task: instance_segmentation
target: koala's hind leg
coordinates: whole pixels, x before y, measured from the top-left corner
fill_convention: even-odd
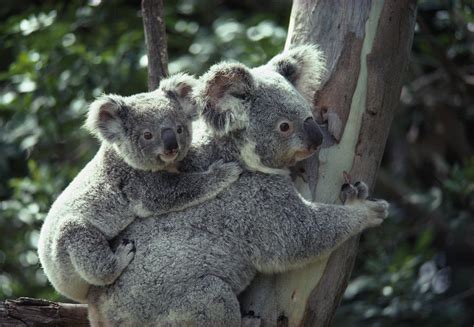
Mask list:
[[[172,325],[182,326],[187,325],[207,327],[207,326],[218,327],[241,327],[241,316],[239,303],[234,293],[229,285],[219,278],[214,276],[206,276],[190,282],[187,294],[180,299],[180,303],[177,304],[175,308],[170,310],[170,320],[173,321]]]
[[[94,304],[90,303],[88,305],[88,319],[91,327],[105,327],[108,325],[104,318],[98,309]]]
[[[101,286],[113,283],[133,258],[135,253],[135,248],[133,243],[121,243],[113,253],[106,238],[101,232],[94,228],[89,228],[82,226],[77,226],[69,229],[68,246],[68,251],[71,262],[78,274],[87,282],[92,285]]]
[[[91,286],[87,297],[88,309],[88,319],[91,327],[112,327],[119,326],[124,327],[141,326],[145,326],[144,321],[136,322],[126,318],[130,318],[129,312],[119,307],[114,299],[110,297],[110,294],[104,295],[105,288],[100,287]]]

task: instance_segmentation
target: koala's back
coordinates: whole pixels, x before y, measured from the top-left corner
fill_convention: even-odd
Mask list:
[[[83,169],[60,195],[53,204],[49,212],[41,229],[38,247],[39,259],[48,278],[56,289],[68,294],[70,290],[88,289],[85,284],[75,273],[64,250],[67,245],[66,234],[64,229],[68,228],[68,224],[74,223],[74,211],[79,204],[75,202],[84,197],[91,185],[97,172],[97,168],[96,157],[83,168]],[[72,294],[74,299],[83,298],[85,294]],[[72,293],[78,293],[73,291]]]
[[[185,211],[168,214],[165,219],[154,217],[134,221],[116,241],[123,238],[135,241],[136,252],[133,260],[114,284],[104,288],[96,288],[91,291],[93,302],[100,303],[102,311],[117,314],[124,314],[123,318],[143,321],[159,319],[160,314],[166,315],[168,308],[176,308],[179,304],[171,301],[181,301],[188,287],[192,286],[195,280],[209,275],[218,277],[230,285],[237,295],[250,283],[256,272],[251,258],[252,246],[248,240],[258,238],[263,226],[271,226],[271,217],[265,216],[265,206],[270,204],[263,201],[268,195],[264,186],[269,184],[268,178],[262,174],[245,173],[229,189],[210,201]],[[248,192],[240,192],[244,188]],[[102,295],[105,302],[101,303]]]
[[[95,210],[106,209],[100,207],[102,203],[110,203],[106,198],[109,190],[113,187],[107,179],[106,175],[108,167],[104,166],[103,157],[103,149],[101,149],[91,161],[87,164],[53,203],[41,229],[38,247],[39,258],[45,272],[53,286],[62,293],[75,300],[84,300],[88,286],[76,273],[67,252],[68,239],[79,230],[87,228],[94,228],[93,223],[84,217],[94,217]],[[118,215],[118,210],[108,211],[111,216]]]

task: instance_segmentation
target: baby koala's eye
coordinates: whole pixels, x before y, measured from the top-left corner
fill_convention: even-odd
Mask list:
[[[143,135],[144,139],[149,140],[153,138],[153,136],[151,132],[147,131],[143,133]]]
[[[179,126],[178,124],[176,132],[179,134],[181,134],[183,132],[183,128],[180,124]]]

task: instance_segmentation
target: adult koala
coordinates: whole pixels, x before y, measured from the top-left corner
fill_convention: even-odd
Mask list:
[[[322,134],[312,115],[310,102],[317,87],[323,70],[322,54],[313,46],[301,46],[275,57],[266,65],[251,69],[239,63],[223,63],[215,65],[200,80],[196,95],[202,109],[202,116],[214,135],[193,154],[188,154],[195,159],[187,162],[190,167],[204,165],[216,160],[239,161],[246,169],[238,180],[216,198],[188,210],[168,214],[166,218],[135,221],[119,237],[117,244],[124,238],[135,241],[137,251],[134,259],[112,286],[92,288],[89,294],[90,320],[95,326],[103,322],[107,325],[164,325],[241,326],[241,316],[237,296],[250,282],[257,272],[276,273],[304,265],[364,229],[380,224],[387,215],[388,204],[384,201],[366,201],[363,186],[360,198],[355,187],[349,206],[309,203],[296,192],[289,175],[288,167],[311,155],[322,142]]]

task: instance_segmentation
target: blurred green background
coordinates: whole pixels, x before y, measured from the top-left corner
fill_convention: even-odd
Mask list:
[[[411,326],[415,324],[434,326],[471,326],[474,322],[474,159],[474,9],[471,1],[430,1],[420,1],[413,50],[399,109],[394,120],[376,187],[376,195],[392,202],[391,218],[381,227],[364,234],[353,276],[336,316],[334,326]],[[103,92],[127,95],[146,90],[146,60],[139,1],[39,1],[3,0],[0,11],[0,299],[28,296],[62,300],[49,285],[39,266],[36,250],[39,229],[51,203],[96,151],[98,145],[81,127],[88,103]],[[283,49],[291,5],[288,1],[216,0],[166,1],[166,19],[171,73],[181,70],[199,74],[212,64],[222,59],[235,59],[250,65],[263,63]]]

